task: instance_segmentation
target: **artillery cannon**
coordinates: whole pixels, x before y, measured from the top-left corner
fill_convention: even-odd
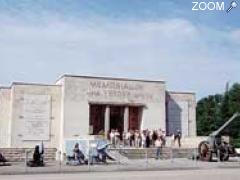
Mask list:
[[[214,154],[218,157],[220,161],[227,161],[229,158],[229,156],[235,155],[235,148],[227,142],[224,140],[223,140],[221,135],[220,134],[231,122],[239,116],[240,118],[240,113],[235,113],[231,118],[222,125],[219,129],[215,131],[210,134],[206,141],[202,141],[198,146],[198,148],[199,158],[204,161],[211,161]]]

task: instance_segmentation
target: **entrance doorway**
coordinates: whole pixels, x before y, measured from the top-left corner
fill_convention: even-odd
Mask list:
[[[133,107],[129,107],[129,122],[128,120],[129,124],[129,130],[140,130],[142,115],[142,107],[139,107],[135,106],[137,107],[131,106]]]
[[[100,135],[104,134],[104,120],[105,110],[106,106],[104,105],[90,105],[90,116],[89,114],[90,118],[89,124],[90,126],[90,130],[89,130],[91,135]]]
[[[136,130],[140,130],[141,126],[142,116],[143,107],[139,106],[128,106],[128,108],[124,108],[127,106],[122,105],[122,106],[99,104],[90,104],[89,109],[89,133],[92,135],[104,135],[108,134],[111,130],[118,130],[120,134],[121,139],[123,131]],[[126,114],[124,121],[124,113],[128,113],[128,117]],[[128,111],[124,112],[124,111],[128,109]],[[124,125],[125,127],[127,129],[124,129]],[[125,126],[124,124],[125,121]],[[106,127],[105,125],[106,122]]]
[[[124,125],[124,107],[122,106],[110,106],[110,130],[115,129],[113,130],[118,130],[120,134],[121,135],[123,131]]]

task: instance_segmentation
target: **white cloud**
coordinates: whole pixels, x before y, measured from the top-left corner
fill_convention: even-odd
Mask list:
[[[228,35],[227,33],[207,28],[197,27],[187,20],[181,19],[171,19],[156,22],[120,23],[107,22],[97,23],[85,23],[57,21],[52,21],[44,25],[39,25],[35,26],[18,22],[10,23],[0,27],[0,61],[1,65],[0,70],[1,83],[9,83],[12,81],[28,81],[53,82],[60,75],[64,73],[115,76],[120,76],[136,78],[155,79],[160,79],[167,80],[168,86],[171,90],[184,90],[197,91],[198,97],[208,94],[224,90],[224,83],[229,80],[234,81],[240,81],[240,75],[239,71],[240,63],[238,53],[231,53],[238,50],[239,46],[234,45],[232,50],[232,45],[230,41],[232,35]],[[230,44],[224,45],[225,40]]]
[[[233,30],[230,34],[232,38],[232,40],[236,43],[240,44],[240,28],[238,29]]]

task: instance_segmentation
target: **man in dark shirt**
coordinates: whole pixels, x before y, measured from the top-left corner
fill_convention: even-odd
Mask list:
[[[179,148],[180,146],[181,148],[181,131],[179,129],[175,132],[174,137],[174,142],[177,140]]]

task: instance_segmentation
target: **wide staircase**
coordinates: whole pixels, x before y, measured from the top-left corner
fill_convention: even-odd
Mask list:
[[[26,153],[28,159],[32,159],[33,154],[34,150],[35,149],[29,148],[0,148],[0,151],[8,161],[13,162],[18,162],[25,161],[26,157]],[[46,162],[53,161],[56,159],[56,151],[58,151],[54,148],[45,148],[44,151],[44,159]]]
[[[161,158],[165,159],[176,158],[191,158],[195,155],[197,154],[198,144],[202,141],[207,139],[207,137],[205,136],[201,136],[197,137],[183,137],[181,140],[181,147],[179,148],[177,143],[176,141],[174,145],[171,141],[171,137],[167,137],[166,140],[166,147],[161,148]],[[157,149],[155,148],[131,148],[127,147],[129,148],[117,149],[112,149],[112,151],[119,151],[119,153],[123,156],[127,157],[129,159],[136,159],[151,158],[155,158]]]
[[[193,156],[193,155],[197,153],[197,147],[200,141],[207,139],[205,138],[207,137],[186,137],[182,138],[182,145],[180,149],[177,145],[176,143],[173,147],[171,144],[171,140],[168,136],[166,139],[166,147],[162,148],[161,153],[161,158],[165,159],[174,158],[189,158]],[[132,148],[126,147],[128,148],[116,149],[111,149],[111,151],[116,157],[120,156],[123,158],[133,159],[154,158],[156,157],[156,148]],[[25,161],[26,157],[26,152],[29,152],[27,158],[32,160],[32,156],[34,149],[28,148],[0,148],[0,152],[6,157],[8,161],[14,162]],[[55,161],[56,159],[56,155],[57,149],[55,148],[45,148],[44,159],[46,161]]]

